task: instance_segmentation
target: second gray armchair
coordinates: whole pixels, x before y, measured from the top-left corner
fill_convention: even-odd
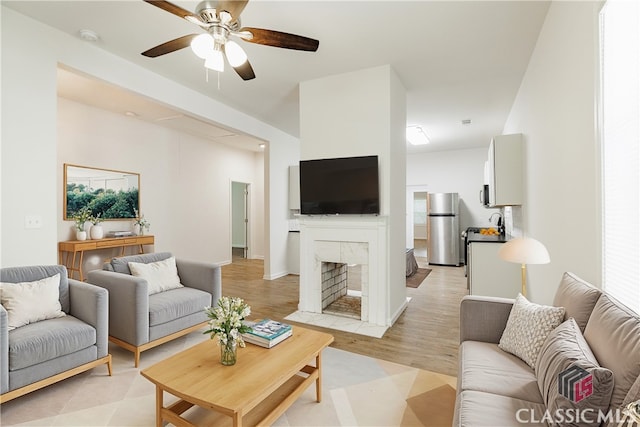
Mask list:
[[[187,334],[205,326],[208,319],[204,312],[204,307],[216,304],[221,295],[221,268],[214,264],[175,259],[170,252],[163,252],[115,258],[104,264],[103,270],[96,270],[88,272],[88,282],[109,290],[109,340],[114,343],[134,353],[134,364],[138,367],[141,352]],[[177,286],[166,286],[166,263],[172,266],[174,261],[179,282]]]

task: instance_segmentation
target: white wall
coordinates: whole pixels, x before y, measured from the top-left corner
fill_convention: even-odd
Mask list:
[[[407,156],[407,197],[413,201],[413,192],[458,192],[460,200],[460,231],[472,226],[490,226],[488,219],[492,214],[500,209],[487,209],[480,204],[479,193],[482,188],[484,179],[484,163],[487,159],[489,145],[490,141],[486,141],[486,148],[419,153],[413,153]],[[409,214],[407,232],[407,247],[413,247],[413,218]]]
[[[263,175],[255,173],[255,158],[261,154],[229,147],[157,125],[60,98],[58,102],[58,133],[57,162],[58,180],[56,201],[58,205],[58,240],[74,239],[73,221],[62,221],[63,190],[62,175],[64,163],[135,172],[140,173],[140,211],[151,224],[150,233],[155,236],[155,251],[170,251],[180,258],[228,264],[231,260],[231,180],[246,182],[255,187],[255,194],[263,189]],[[85,270],[99,268],[103,259],[118,254],[94,253],[85,258]],[[105,221],[102,225],[106,231],[131,229],[131,221]],[[249,224],[252,229],[263,228],[262,217]],[[261,255],[264,246],[261,242],[254,250]],[[260,200],[263,196],[254,194]]]
[[[390,66],[386,65],[304,82],[300,86],[301,141],[300,158],[304,160],[322,158],[379,155],[380,215],[388,217],[388,275],[390,316],[394,316],[405,302],[406,289],[405,280],[405,249],[404,234],[406,217],[405,204],[406,171],[405,167],[406,159],[406,97],[405,90],[395,72]],[[304,269],[301,269],[301,281],[305,280]]]
[[[541,241],[549,249],[551,264],[529,266],[528,296],[536,302],[551,303],[563,271],[570,271],[598,286],[600,285],[601,263],[599,168],[599,153],[595,118],[598,59],[598,13],[600,5],[596,2],[561,2],[552,2],[521,86],[504,129],[504,133],[523,132],[525,139],[526,160],[525,173],[525,203],[523,207],[524,233]]]
[[[268,208],[265,214],[265,224],[270,224],[269,228],[265,225],[266,240],[269,244],[268,251],[271,257],[271,263],[265,262],[264,279],[272,280],[289,274],[288,253],[288,223],[290,212],[288,208],[289,165],[298,163],[300,156],[300,145],[298,140],[293,140],[288,141],[282,140],[277,144],[269,144],[265,157],[265,175],[270,185],[264,189]]]
[[[298,139],[210,98],[71,36],[44,25],[2,6],[2,172],[1,264],[5,266],[47,263],[58,263],[57,242],[63,238],[57,234],[57,222],[61,215],[58,197],[58,183],[59,165],[56,160],[56,120],[57,110],[56,73],[59,63],[63,65],[172,106],[182,111],[252,135],[268,142],[265,171],[265,218],[269,227],[265,230],[265,276],[270,277],[272,271],[286,271],[286,246],[288,213],[286,204],[287,166],[295,162],[289,153],[298,153]],[[24,215],[42,215],[43,227],[35,230],[23,229]],[[149,219],[158,218],[155,212],[146,212]],[[158,221],[154,219],[153,228],[157,231]]]

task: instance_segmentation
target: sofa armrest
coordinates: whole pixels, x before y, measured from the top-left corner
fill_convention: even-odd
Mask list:
[[[106,289],[109,293],[109,335],[136,346],[149,342],[149,309],[148,284],[145,279],[121,273],[99,270],[88,271],[87,278],[88,282]]]
[[[9,354],[8,331],[8,314],[4,307],[0,304],[0,394],[3,394],[9,391],[9,377],[8,364]]]
[[[212,294],[212,306],[215,306],[222,293],[221,272],[221,267],[216,264],[183,260],[176,259],[176,264],[181,282],[184,286],[198,289]]]
[[[460,307],[460,343],[469,340],[493,343],[499,343],[501,337],[506,325],[514,300],[505,298],[470,295],[463,297]]]
[[[108,336],[109,330],[108,319],[109,295],[106,289],[72,279],[68,279],[69,284],[70,312],[71,315],[94,327],[96,331],[96,343],[98,351],[98,358],[105,357],[108,353]]]

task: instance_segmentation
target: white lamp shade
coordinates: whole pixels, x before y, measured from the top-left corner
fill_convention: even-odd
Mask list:
[[[197,56],[203,59],[207,59],[208,57],[214,49],[214,41],[213,37],[209,34],[201,34],[192,39],[191,44],[190,44],[193,51]]]
[[[228,61],[231,66],[235,68],[245,63],[248,59],[246,54],[244,50],[234,41],[231,40],[226,42],[225,47],[225,52]]]
[[[217,71],[222,72],[224,71],[224,60],[222,52],[219,50],[215,50],[210,52],[205,61],[204,67]]]
[[[498,252],[498,256],[502,259],[509,262],[524,264],[545,264],[550,262],[550,259],[548,251],[542,243],[532,238],[517,238],[508,241],[502,245]]]

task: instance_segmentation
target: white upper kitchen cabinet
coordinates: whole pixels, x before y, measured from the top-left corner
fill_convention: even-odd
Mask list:
[[[522,134],[513,134],[509,135],[502,135],[494,137],[490,144],[488,156],[487,173],[487,177],[489,189],[489,207],[523,205],[523,155],[524,155]]]

